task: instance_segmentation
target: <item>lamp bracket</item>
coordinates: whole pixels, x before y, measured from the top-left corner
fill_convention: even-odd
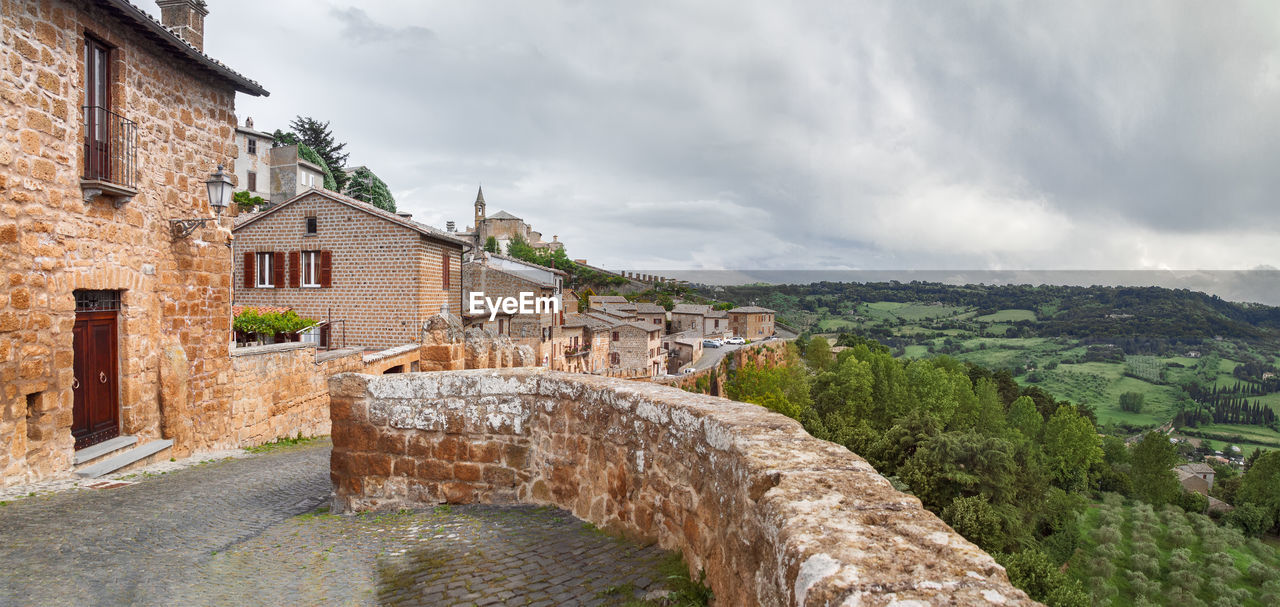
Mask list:
[[[207,222],[216,220],[216,218],[193,218],[191,219],[170,219],[171,231],[174,240],[188,237],[197,229],[205,225]]]

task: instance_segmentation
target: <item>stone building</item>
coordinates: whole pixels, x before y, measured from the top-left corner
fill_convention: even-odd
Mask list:
[[[671,327],[670,332],[675,333],[693,330],[698,331],[704,336],[713,337],[723,336],[730,331],[730,320],[728,312],[723,310],[714,310],[710,305],[677,304],[670,313],[671,321]]]
[[[653,325],[657,327],[661,330],[665,331],[667,312],[663,307],[657,304],[645,302],[638,302],[635,304],[635,313],[637,320],[643,323]]]
[[[441,312],[457,313],[463,307],[461,257],[468,243],[455,236],[331,191],[312,189],[264,212],[239,217],[235,226],[234,255],[235,303],[241,305],[290,307],[301,316],[325,322],[328,328],[322,339],[346,346],[388,347],[420,341],[422,327],[429,317]]]
[[[774,325],[775,311],[765,308],[756,306],[737,307],[728,311],[729,328],[735,336],[750,339],[761,339],[773,335],[775,330]]]
[[[234,165],[235,94],[267,95],[265,88],[202,53],[205,4],[200,0],[160,0],[161,21],[126,0],[9,0],[0,5],[0,102],[6,123],[0,141],[0,367],[0,484],[25,482],[67,473],[74,464],[90,465],[125,448],[124,459],[178,456],[215,445],[226,434],[232,390],[229,340],[231,292],[229,230],[212,212],[205,182],[222,165]],[[200,218],[185,235],[172,221]]]
[[[462,265],[464,313],[471,322],[487,322],[489,317],[487,308],[480,316],[470,309],[471,293],[476,292],[490,299],[507,298],[520,298],[522,293],[528,293],[530,298],[554,298],[558,302],[563,286],[565,272],[503,256],[483,253]],[[562,323],[565,311],[561,305],[558,313],[546,308],[539,312],[513,314],[506,326],[499,326],[497,333],[509,336],[514,342],[531,346],[545,366],[549,365],[554,341],[554,328]]]
[[[661,328],[636,321],[621,322],[611,328],[609,368],[628,370],[633,369],[644,370],[648,375],[655,376],[665,372],[664,354],[661,345]]]
[[[297,144],[270,148],[268,152],[269,174],[268,196],[267,200],[271,206],[278,205],[308,190],[324,188],[324,168],[300,157]]]
[[[694,363],[703,355],[703,336],[697,330],[689,330],[684,332],[669,334],[661,338],[663,348],[668,360],[667,366],[670,373],[674,373],[686,365]]]
[[[269,133],[255,130],[252,118],[246,118],[243,126],[236,126],[236,144],[240,154],[235,166],[237,191],[247,191],[254,196],[260,197],[265,201],[271,201],[270,177],[273,136]]]
[[[557,370],[586,373],[597,373],[609,367],[611,331],[615,325],[583,314],[567,314],[563,324],[557,328],[557,341],[561,348],[559,357],[562,361],[558,367],[553,360],[552,369]]]
[[[474,206],[474,225],[458,235],[471,239],[477,252],[482,250],[488,239],[492,236],[498,244],[498,253],[505,253],[509,242],[517,236],[522,238],[535,249],[548,249],[552,250],[563,249],[563,243],[558,241],[558,236],[553,236],[550,242],[544,241],[541,233],[534,230],[520,218],[504,211],[491,215],[486,215],[486,204],[481,186],[478,191]]]
[[[679,333],[687,331],[696,331],[700,335],[705,334],[703,330],[706,315],[711,311],[711,307],[707,305],[685,304],[676,304],[671,312],[671,333]]]

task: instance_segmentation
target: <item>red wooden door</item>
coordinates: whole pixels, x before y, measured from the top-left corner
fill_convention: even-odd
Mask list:
[[[73,329],[74,373],[75,377],[72,432],[76,450],[114,438],[119,434],[118,417],[117,332],[115,311],[78,312]]]

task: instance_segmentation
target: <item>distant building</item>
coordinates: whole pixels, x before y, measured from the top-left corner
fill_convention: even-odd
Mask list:
[[[1215,473],[1212,467],[1203,463],[1197,462],[1178,466],[1174,469],[1183,488],[1188,491],[1193,491],[1207,496],[1213,485]]]
[[[251,195],[261,197],[265,202],[271,199],[270,183],[270,153],[272,149],[273,136],[269,133],[255,130],[253,120],[250,116],[242,126],[237,126],[235,131],[236,143],[239,156],[235,163],[236,186],[237,191],[248,191]]]
[[[481,187],[474,203],[474,225],[466,232],[459,233],[460,236],[471,239],[477,252],[481,251],[490,237],[496,241],[499,253],[506,253],[508,244],[518,236],[524,240],[533,248],[554,250],[563,249],[563,243],[558,241],[558,236],[553,236],[551,241],[544,241],[541,233],[534,230],[520,218],[504,211],[490,215],[486,215],[486,204]]]
[[[773,335],[775,330],[774,325],[775,311],[766,308],[755,306],[749,306],[735,308],[728,311],[729,325],[735,336],[750,339],[761,339]]]
[[[488,313],[476,314],[470,310],[471,293],[476,292],[496,301],[500,298],[520,298],[522,293],[529,293],[533,298],[543,297],[560,298],[565,272],[504,256],[482,253],[462,265],[464,305],[463,314],[471,325],[478,318],[485,323]],[[509,324],[499,327],[497,332],[508,336],[518,343],[533,347],[543,365],[550,365],[555,327],[561,324],[565,312],[562,308],[558,314],[545,310],[539,313],[519,314],[511,315]]]

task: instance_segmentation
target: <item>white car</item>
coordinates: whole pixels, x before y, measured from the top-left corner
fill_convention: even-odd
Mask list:
[[[696,370],[692,367],[688,367],[688,368],[683,369],[682,374],[687,375],[695,373]]]
[[[746,343],[745,339],[741,337],[731,337],[725,340],[725,344],[742,345]]]

